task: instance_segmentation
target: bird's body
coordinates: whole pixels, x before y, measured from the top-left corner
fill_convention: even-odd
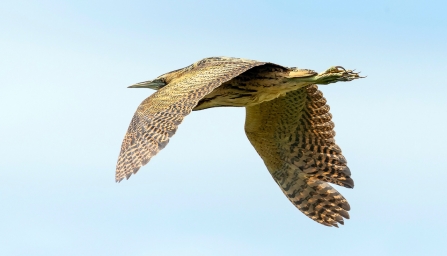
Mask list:
[[[341,81],[350,81],[359,77],[357,73],[338,67],[333,67],[322,73],[318,74],[311,70],[284,67],[276,64],[235,58],[215,57],[204,59],[185,68],[170,72],[150,81],[137,84],[130,88],[150,88],[159,90],[141,103],[136,112],[123,141],[116,172],[116,180],[120,181],[135,173],[166,145],[180,123],[191,111],[223,106],[246,107],[247,111],[245,129],[248,138],[263,160],[275,180],[292,203],[306,215],[319,223],[329,226],[335,226],[339,223],[343,224],[343,217],[348,218],[349,204],[328,182],[350,188],[354,186],[349,169],[339,147],[335,144],[333,126],[326,101],[315,84],[326,84]]]
[[[237,107],[244,107],[256,105],[265,101],[269,101],[305,85],[305,82],[297,83],[290,76],[290,72],[295,72],[295,77],[306,77],[318,74],[310,70],[301,70],[291,69],[268,63],[264,65],[255,67],[224,83],[205,96],[197,105],[193,110],[199,110],[214,107],[226,106]]]

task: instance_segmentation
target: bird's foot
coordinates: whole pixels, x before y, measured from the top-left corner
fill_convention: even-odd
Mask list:
[[[334,66],[319,74],[311,78],[315,84],[326,84],[335,83],[341,81],[351,81],[355,79],[363,78],[365,78],[359,75],[360,72],[353,72],[356,70],[347,70],[344,68],[340,66]]]

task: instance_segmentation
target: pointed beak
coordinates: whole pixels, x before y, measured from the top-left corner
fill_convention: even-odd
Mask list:
[[[150,88],[151,82],[153,81],[147,81],[143,82],[137,83],[127,87],[128,88]]]
[[[156,80],[152,80],[138,83],[127,87],[128,88],[148,88],[157,90],[166,85],[167,84],[162,81],[157,79]]]

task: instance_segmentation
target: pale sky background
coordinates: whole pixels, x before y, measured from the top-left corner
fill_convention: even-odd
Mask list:
[[[0,255],[333,255],[447,255],[446,129],[447,125],[447,28],[447,1],[189,1],[6,1],[0,4],[0,176],[3,181],[0,187]],[[218,108],[193,113],[186,118],[169,145],[135,176],[117,185],[114,181],[115,166],[121,143],[133,114],[140,102],[154,91],[147,89],[127,89],[127,85],[155,78],[161,74],[211,56],[240,57],[322,71],[335,64],[362,71],[368,79],[320,87],[328,100],[336,127],[336,139],[348,161],[355,184],[354,190],[337,187],[351,205],[351,219],[338,229],[325,227],[307,218],[288,201],[271,177],[262,161],[245,137],[243,127],[245,112],[243,108]]]

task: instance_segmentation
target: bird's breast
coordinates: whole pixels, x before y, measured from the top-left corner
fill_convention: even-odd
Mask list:
[[[235,83],[233,80],[232,82],[223,84],[204,97],[193,110],[200,110],[208,108],[225,106],[230,107],[244,107],[259,104],[263,102],[273,100],[287,93],[279,86],[272,86],[272,81],[250,81],[250,83],[244,82]],[[268,83],[262,83],[264,82],[270,82]]]
[[[284,70],[276,67],[262,66],[248,71],[224,83],[215,89],[203,98],[193,110],[200,110],[208,108],[228,106],[235,107],[244,107],[256,105],[266,101],[270,101],[282,96],[286,95],[287,92],[299,89],[309,84],[308,82],[301,82],[294,79],[290,79],[290,74],[289,70]]]

